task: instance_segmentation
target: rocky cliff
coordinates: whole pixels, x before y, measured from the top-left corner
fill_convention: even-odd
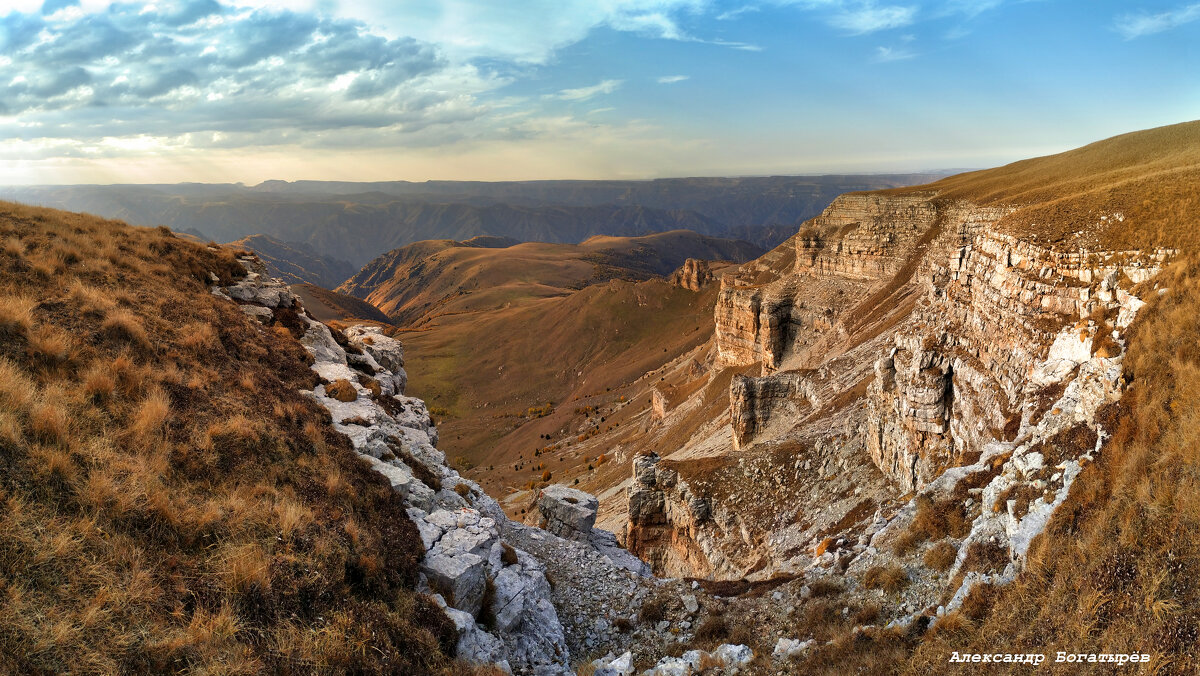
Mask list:
[[[444,454],[436,448],[439,435],[423,401],[403,395],[406,379],[402,345],[373,325],[356,325],[339,332],[309,317],[300,299],[280,280],[269,277],[258,258],[242,257],[248,275],[233,285],[213,287],[213,293],[239,305],[244,312],[265,326],[286,326],[299,332],[320,382],[307,394],[329,411],[332,426],[347,437],[364,462],[387,479],[408,504],[408,517],[416,524],[424,549],[418,589],[430,595],[457,628],[457,657],[508,673],[544,675],[571,674],[582,664],[611,676],[629,676],[639,662],[651,667],[640,672],[657,676],[694,673],[699,667],[734,674],[755,656],[748,646],[728,644],[654,660],[673,644],[693,638],[701,604],[716,606],[712,597],[677,581],[653,579],[648,566],[619,545],[615,534],[595,527],[597,498],[566,486],[548,485],[538,497],[543,529],[508,520],[497,502],[447,464]],[[654,622],[638,622],[653,615]]]
[[[819,570],[853,573],[896,560],[879,546],[909,526],[917,510],[914,492],[963,498],[964,485],[973,486],[967,510],[972,532],[956,546],[960,566],[983,532],[1017,566],[979,572],[1012,577],[1030,540],[1065,494],[1061,489],[1104,439],[1103,408],[1120,396],[1123,335],[1141,304],[1133,288],[1154,276],[1171,251],[1059,250],[1007,232],[1000,222],[1013,208],[942,199],[931,193],[844,195],[766,259],[724,275],[716,307],[710,380],[732,369],[726,425],[700,429],[677,451],[634,461],[625,543],[664,574],[759,578]],[[916,613],[947,584],[929,579],[911,606]],[[666,429],[684,419],[664,410],[656,415]]]

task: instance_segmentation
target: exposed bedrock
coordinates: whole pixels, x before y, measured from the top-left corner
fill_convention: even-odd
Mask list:
[[[1087,363],[1121,355],[1124,331],[1142,302],[1130,294],[1134,285],[1152,277],[1172,251],[1056,251],[1005,233],[1000,222],[1011,210],[938,200],[932,195],[846,195],[804,226],[791,242],[794,258],[777,249],[770,260],[723,276],[715,310],[715,366],[762,369],[758,376],[732,375],[725,446],[709,437],[687,442],[704,452],[694,460],[665,448],[663,465],[688,480],[665,478],[644,459],[629,493],[628,546],[663,574],[723,577],[796,568],[830,540],[861,544],[862,530],[886,522],[898,496],[921,490],[951,468],[974,465],[991,444],[1023,443]],[[744,470],[756,462],[767,475],[800,484],[774,493],[772,483]],[[706,500],[704,521],[688,513],[690,498]],[[840,464],[831,468],[815,450],[835,448]],[[1052,379],[1041,376],[1048,362],[1056,372]],[[730,481],[740,482],[737,492],[720,489]],[[813,526],[813,514],[833,515]],[[804,513],[792,511],[796,503],[810,506]]]
[[[787,372],[759,378],[753,378],[740,375],[734,377],[730,389],[730,408],[734,448],[739,449],[751,442],[757,434],[767,429],[773,419],[793,420],[817,407],[819,403],[818,396],[806,373]]]
[[[972,463],[987,441],[1014,439],[1023,421],[1043,413],[1038,404],[1047,397],[1030,377],[1036,365],[1045,359],[1061,330],[1072,325],[1076,330],[1075,363],[1082,363],[1097,351],[1118,349],[1107,334],[1123,329],[1137,301],[1117,285],[1147,279],[1160,265],[1165,253],[1139,254],[1108,252],[1056,253],[984,228],[962,245],[942,241],[923,262],[917,276],[926,289],[911,318],[898,328],[889,351],[879,357],[867,398],[872,413],[866,443],[875,463],[905,490],[919,489],[951,466]]]

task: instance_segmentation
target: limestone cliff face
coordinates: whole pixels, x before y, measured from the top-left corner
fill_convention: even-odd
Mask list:
[[[636,457],[634,461],[633,484],[628,490],[630,519],[625,536],[626,548],[648,562],[658,573],[673,576],[708,576],[713,573],[712,549],[701,544],[707,534],[703,525],[712,518],[710,501],[693,494],[686,482],[681,482],[677,472],[670,469],[658,467],[659,457],[654,454]]]
[[[808,413],[818,406],[819,400],[814,387],[807,374],[791,372],[764,377],[754,378],[739,375],[732,380],[730,391],[730,409],[734,448],[739,449],[751,442],[756,434],[766,429],[773,419],[783,418],[796,419],[803,413]]]
[[[918,489],[933,480],[948,467],[970,461],[988,441],[1013,437],[1023,420],[1045,413],[1037,409],[1037,385],[1029,379],[1035,365],[1046,357],[1060,330],[1073,324],[1077,331],[1080,362],[1102,346],[1102,334],[1122,328],[1120,314],[1128,311],[1129,294],[1117,288],[1119,278],[1140,282],[1157,270],[1165,254],[1132,252],[1056,252],[994,231],[987,215],[964,222],[959,233],[943,240],[923,262],[918,276],[926,291],[909,321],[896,332],[891,350],[876,363],[876,377],[867,394],[872,413],[866,440],[874,462],[906,490]]]
[[[745,365],[761,363],[764,375],[784,368],[784,360],[839,329],[838,318],[884,283],[905,272],[905,266],[918,258],[953,210],[938,208],[928,195],[890,197],[870,194],[840,196],[822,215],[809,221],[788,244],[793,248],[790,268],[765,284],[757,274],[724,275],[715,313],[716,325],[715,339],[719,365]]]
[[[938,221],[939,210],[928,195],[885,196],[873,194],[840,196],[824,213],[808,223],[797,238],[796,272],[800,274],[835,275],[867,281],[874,281],[890,277],[898,272],[922,237],[928,234]]]
[[[687,442],[706,459],[693,464],[687,483],[641,470],[629,495],[629,546],[658,570],[674,575],[731,575],[765,566],[786,569],[854,519],[885,523],[894,498],[928,486],[953,467],[972,466],[994,444],[1017,444],[1049,413],[1085,364],[1120,355],[1122,333],[1140,304],[1129,289],[1153,275],[1171,252],[1058,251],[1005,233],[1000,222],[1012,209],[941,200],[934,193],[843,195],[768,260],[723,276],[715,311],[714,370],[761,366],[760,375],[734,375],[729,386],[729,414],[724,443],[711,437]],[[851,492],[859,498],[828,512],[817,528],[808,513],[787,517],[789,505],[738,504],[739,495],[722,492],[713,469],[719,457],[723,467],[761,465],[814,483],[785,499],[795,502],[817,495],[816,511]],[[813,449],[833,449],[841,459],[839,468],[810,466]],[[707,499],[704,521],[690,512],[690,498]],[[667,448],[664,464],[683,472],[689,460],[673,458]],[[835,477],[849,486],[833,492],[826,483]],[[1050,378],[1038,376],[1050,364],[1061,372]],[[756,484],[758,502],[773,500]],[[745,488],[759,480],[742,471]],[[878,469],[877,476],[863,470],[857,462]],[[672,416],[662,411],[656,416],[669,425]]]

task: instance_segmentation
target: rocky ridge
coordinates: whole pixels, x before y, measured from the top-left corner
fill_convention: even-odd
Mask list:
[[[423,401],[402,394],[406,383],[402,346],[376,326],[358,325],[338,333],[307,315],[300,301],[282,281],[269,277],[256,257],[241,258],[249,274],[235,285],[213,288],[213,293],[238,303],[245,313],[266,325],[298,324],[303,332],[299,340],[313,357],[312,368],[322,380],[309,394],[330,413],[333,426],[348,437],[359,454],[404,497],[425,549],[419,586],[451,617],[458,631],[457,655],[468,661],[493,665],[510,674],[571,674],[581,655],[610,653],[597,661],[597,673],[634,674],[634,650],[646,661],[671,645],[689,639],[702,594],[677,581],[651,578],[648,566],[620,546],[614,534],[594,527],[597,500],[591,495],[562,486],[547,486],[538,504],[547,530],[508,520],[496,501],[447,465],[444,454],[436,448],[438,432]],[[703,657],[705,666],[727,666],[727,673],[736,673],[754,654],[747,646],[724,645]],[[668,657],[650,663],[644,674],[690,674],[700,658],[699,650],[679,658]],[[634,629],[642,605],[683,598],[669,619]]]

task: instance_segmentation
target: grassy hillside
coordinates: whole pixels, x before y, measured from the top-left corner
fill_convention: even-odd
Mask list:
[[[747,242],[709,237],[683,230],[636,237],[595,236],[578,245],[531,242],[503,247],[481,247],[469,242],[438,240],[419,242],[379,257],[337,290],[366,300],[402,324],[415,328],[427,328],[441,317],[519,305],[533,299],[562,296],[586,286],[614,279],[642,280],[669,274],[689,258],[744,261],[759,255],[762,250]]]
[[[274,328],[263,328],[206,289],[210,273],[227,282],[242,273],[232,254],[173,237],[168,231],[135,228],[86,216],[0,203],[0,554],[0,671],[7,673],[446,673],[452,666],[443,653],[454,639],[447,619],[412,588],[423,547],[402,503],[382,478],[363,466],[344,437],[332,432],[324,411],[297,391],[315,384],[307,354],[295,339],[285,313]]]
[[[1200,120],[1121,135],[1056,155],[1026,160],[993,169],[961,174],[917,188],[902,188],[888,192],[937,190],[940,197],[970,200],[980,204],[1014,205],[1022,208],[1005,218],[1001,225],[1022,236],[1037,236],[1040,241],[1063,247],[1080,246],[1129,249],[1151,246],[1186,247],[1200,246],[1200,235],[1193,217],[1200,207]]]
[[[619,388],[703,343],[712,335],[715,284],[698,293],[670,285],[658,279],[637,283],[618,281],[592,286],[567,296],[539,300],[519,308],[440,318],[437,330],[401,333],[408,352],[409,393],[425,398],[433,408],[449,416],[439,422],[441,446],[451,458],[461,455],[476,464],[496,465],[495,471],[470,476],[497,495],[503,495],[502,487],[527,478],[504,463],[543,444],[536,438],[572,426],[576,399],[593,395],[617,401]],[[553,404],[540,414],[528,415],[528,408]]]

